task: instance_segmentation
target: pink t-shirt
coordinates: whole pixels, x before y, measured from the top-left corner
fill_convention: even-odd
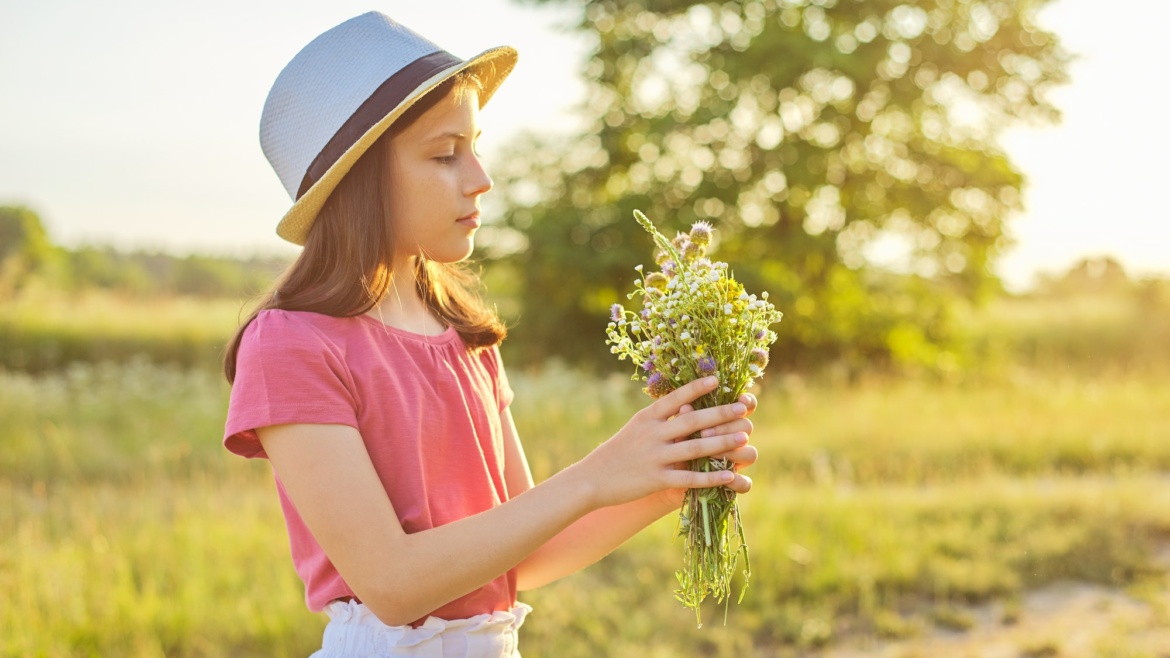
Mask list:
[[[338,318],[314,313],[271,310],[261,312],[245,331],[238,352],[236,378],[231,391],[224,441],[227,450],[247,458],[266,457],[254,429],[287,423],[342,424],[358,428],[374,466],[407,534],[426,530],[487,510],[507,500],[500,412],[511,402],[512,394],[496,348],[471,352],[454,329],[429,337],[389,327],[369,316]],[[277,475],[276,483],[287,526],[294,565],[305,585],[308,608],[318,612],[333,599],[355,596],[300,518]],[[490,583],[430,613],[442,619],[461,619],[501,610],[510,610],[516,602],[516,573],[513,569]]]

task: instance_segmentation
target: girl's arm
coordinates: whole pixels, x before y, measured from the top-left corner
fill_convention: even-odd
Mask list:
[[[574,522],[527,557],[518,566],[518,589],[527,590],[542,586],[575,572],[603,558],[635,534],[666,514],[679,509],[685,489],[667,489],[627,503],[597,509]],[[506,408],[501,414],[505,440],[505,473],[510,497],[533,488],[533,482],[524,451],[510,413]],[[752,430],[752,423],[745,417],[723,425],[703,430],[703,436],[731,436],[744,443],[720,456],[727,456],[738,468],[756,462],[757,451],[745,443]],[[734,480],[728,486],[738,493],[746,493],[751,487],[751,479],[737,473]],[[746,394],[739,399],[746,406],[748,415],[757,407],[755,397]],[[681,411],[691,410],[688,404]]]
[[[714,377],[690,383],[639,411],[620,431],[577,463],[504,504],[449,524],[412,534],[405,534],[367,453],[360,435],[353,427],[334,425],[277,425],[257,429],[258,436],[291,502],[345,581],[379,619],[389,625],[404,625],[487,583],[513,567],[580,518],[597,509],[629,503],[672,488],[717,486],[731,483],[731,472],[697,473],[673,468],[677,462],[729,452],[738,446],[734,434],[675,442],[695,432],[724,425],[747,415],[747,407],[740,403],[676,415],[680,408],[716,387]]]

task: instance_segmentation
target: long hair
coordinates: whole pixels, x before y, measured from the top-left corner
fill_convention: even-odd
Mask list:
[[[394,191],[385,189],[388,141],[453,91],[460,94],[481,84],[474,76],[461,74],[449,79],[417,101],[361,156],[327,199],[309,232],[302,252],[281,276],[237,330],[226,349],[223,371],[229,383],[234,383],[238,350],[245,330],[261,311],[272,309],[315,312],[336,317],[353,317],[369,311],[388,294],[395,273],[390,270],[396,245],[393,218],[388,216],[389,197]],[[419,256],[412,274],[418,291],[430,312],[459,333],[468,347],[474,350],[497,345],[506,336],[506,327],[492,308],[487,306],[480,295],[480,279],[463,264],[435,262]]]

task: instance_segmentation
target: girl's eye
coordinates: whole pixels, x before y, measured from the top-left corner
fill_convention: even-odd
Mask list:
[[[455,163],[456,157],[453,153],[452,155],[442,156],[437,157],[434,159],[443,164],[450,164]]]

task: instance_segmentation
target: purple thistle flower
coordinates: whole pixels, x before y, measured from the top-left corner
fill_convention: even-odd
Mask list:
[[[616,303],[611,306],[611,318],[615,323],[621,320],[623,316],[624,308],[621,304]]]
[[[769,362],[769,355],[768,351],[762,348],[756,348],[752,350],[749,360],[750,363],[755,365],[763,369]]]
[[[662,373],[655,371],[649,377],[647,381],[647,393],[655,398],[659,398],[671,392],[670,383]]]
[[[756,340],[763,340],[766,334],[766,332],[764,329],[760,329],[754,336]]]
[[[710,375],[715,373],[717,369],[717,365],[715,359],[710,356],[705,356],[698,358],[697,367],[699,375],[704,376]]]
[[[639,313],[644,321],[649,321],[651,317],[651,313],[649,309],[644,309]]]
[[[654,370],[654,362],[651,358],[650,360],[645,361],[642,365],[643,370],[648,372]]]

